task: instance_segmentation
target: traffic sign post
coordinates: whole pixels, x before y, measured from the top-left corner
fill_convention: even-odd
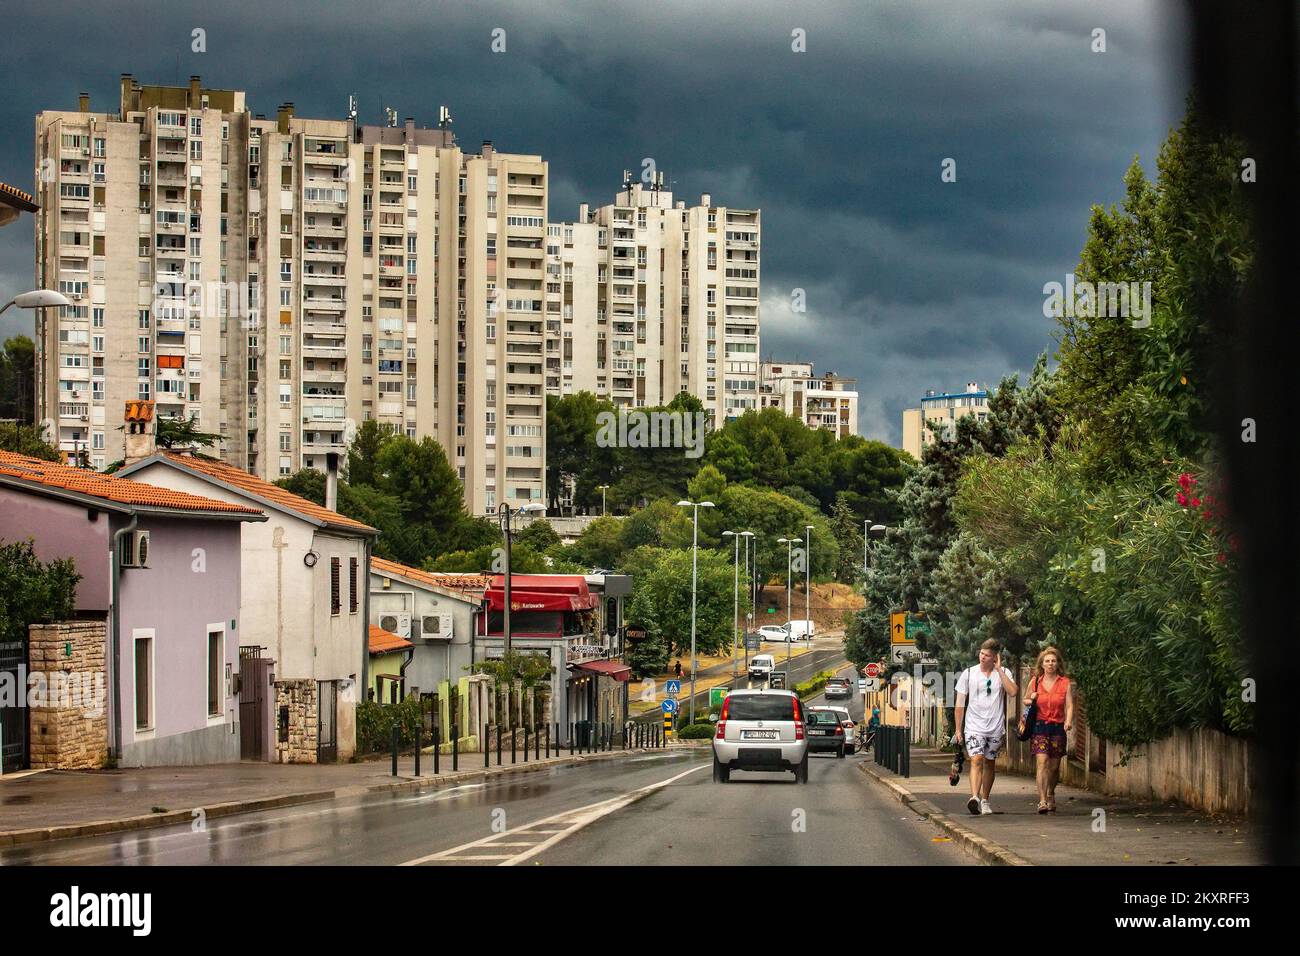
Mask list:
[[[677,701],[673,698],[667,698],[661,704],[661,709],[665,715],[671,715],[676,713],[678,709]]]
[[[666,681],[666,693],[669,698],[675,698],[680,694],[681,688],[681,681],[678,679],[670,679]]]

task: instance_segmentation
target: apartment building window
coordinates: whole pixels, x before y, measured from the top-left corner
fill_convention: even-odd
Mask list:
[[[104,379],[94,379],[92,382],[92,399],[98,401],[104,401]]]
[[[331,557],[330,562],[331,605],[331,616],[339,615],[341,608],[341,585],[340,581],[341,563],[339,557]]]
[[[191,160],[202,160],[202,142],[199,140],[194,140],[190,142],[189,156]]]
[[[147,380],[138,381],[137,396],[139,400],[149,400],[151,396],[150,382]]]
[[[279,378],[282,380],[288,380],[291,376],[291,364],[289,360],[281,360],[279,363]]]
[[[92,308],[92,323],[94,328],[104,328],[104,308]]]
[[[283,452],[287,452],[291,450],[291,446],[292,436],[290,432],[282,432],[279,433],[279,450]]]
[[[281,384],[279,394],[279,404],[282,406],[288,406],[292,404],[292,385]]]
[[[101,432],[94,432],[92,435],[92,448],[96,450],[103,450],[105,446],[105,435]]]
[[[94,157],[104,158],[106,154],[106,143],[105,138],[99,137],[94,138]]]
[[[292,355],[292,340],[290,335],[281,335],[279,338],[279,350],[281,355]]]

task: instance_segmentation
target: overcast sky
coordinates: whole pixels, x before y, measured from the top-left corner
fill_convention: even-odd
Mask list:
[[[286,99],[305,117],[345,117],[348,93],[357,93],[362,122],[381,123],[385,105],[430,126],[446,103],[461,145],[541,154],[550,162],[552,220],[572,220],[579,202],[609,203],[625,170],[652,156],[681,199],[763,209],[761,351],[779,360],[804,360],[859,381],[861,433],[898,444],[902,413],[928,389],[958,389],[970,380],[994,385],[1007,372],[1027,372],[1039,351],[1053,349],[1053,324],[1042,316],[1043,283],[1061,280],[1076,264],[1091,204],[1118,201],[1124,170],[1136,154],[1151,173],[1158,144],[1181,117],[1186,90],[1183,23],[1166,15],[1175,5],[1131,0],[920,0],[793,3],[653,0],[614,3],[373,1],[62,2],[10,5],[0,46],[0,180],[32,189],[34,115],[43,108],[75,109],[79,91],[89,91],[94,111],[116,110],[118,74],[130,71],[144,84],[182,84],[195,72],[208,87],[245,89],[253,110],[269,115]],[[0,230],[0,298],[33,285],[32,228],[27,218]],[[11,311],[0,320],[0,336],[31,328],[31,319]],[[807,312],[790,311],[793,289],[805,289]],[[206,53],[191,52],[193,29],[206,30]],[[956,183],[941,182],[941,163],[956,160]],[[794,29],[806,31],[806,53],[792,52]],[[1106,52],[1092,52],[1095,28],[1105,29]],[[506,52],[492,52],[493,30],[504,29]]]

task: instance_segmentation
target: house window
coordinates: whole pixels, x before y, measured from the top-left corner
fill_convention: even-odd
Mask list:
[[[349,609],[350,613],[355,614],[358,609],[357,576],[358,568],[358,560],[354,557],[349,557],[350,592]]]
[[[207,713],[209,717],[220,717],[223,711],[223,696],[221,689],[224,661],[224,633],[218,630],[208,632],[208,705]]]
[[[137,730],[147,730],[153,727],[153,631],[142,631],[137,633],[145,636],[137,636],[134,641],[134,657],[135,725]]]
[[[331,615],[336,616],[340,613],[341,607],[340,575],[341,569],[340,558],[332,557],[330,566],[331,570]]]

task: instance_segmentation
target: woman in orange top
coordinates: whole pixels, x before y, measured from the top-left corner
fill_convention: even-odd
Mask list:
[[[1036,775],[1040,799],[1038,809],[1039,814],[1056,812],[1055,790],[1060,778],[1060,764],[1067,751],[1067,733],[1072,729],[1073,715],[1073,684],[1066,675],[1060,654],[1055,647],[1049,646],[1041,651],[1037,657],[1029,700],[1037,703],[1036,721],[1031,741],[1031,754],[1036,756]]]

